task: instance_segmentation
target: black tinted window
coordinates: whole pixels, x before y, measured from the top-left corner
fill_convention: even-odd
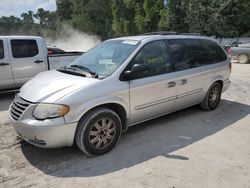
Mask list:
[[[155,41],[145,45],[134,58],[135,59],[132,60],[131,67],[136,64],[143,64],[146,66],[147,70],[147,75],[144,77],[151,76],[167,73],[173,71],[173,67],[171,64],[167,51],[166,45],[164,41]]]
[[[221,62],[226,60],[227,58],[226,54],[224,52],[221,48],[221,47],[217,46],[219,45],[214,42],[209,40],[201,40],[202,43],[205,49],[206,49],[207,55],[206,54],[207,60],[207,64],[211,64]]]
[[[172,60],[175,66],[175,70],[178,71],[184,70],[188,69],[202,66],[207,64],[206,53],[206,51],[202,44],[200,40],[196,39],[171,39],[173,40],[168,40],[168,42],[170,49]]]
[[[4,41],[0,40],[0,59],[3,59],[4,57],[4,49],[3,42]]]
[[[11,40],[11,44],[12,52],[14,58],[22,58],[33,57],[37,55],[38,53],[38,48],[36,40]]]

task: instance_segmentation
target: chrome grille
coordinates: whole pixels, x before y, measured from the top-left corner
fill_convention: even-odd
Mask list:
[[[16,97],[10,108],[10,113],[12,118],[16,121],[18,121],[18,120],[23,113],[31,103],[31,102],[28,101],[21,98],[22,97],[17,96]]]

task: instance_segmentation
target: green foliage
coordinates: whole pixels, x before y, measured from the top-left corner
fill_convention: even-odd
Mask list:
[[[131,35],[166,29],[168,29],[169,24],[168,11],[164,6],[164,2],[161,0],[113,0],[112,3],[113,22],[112,27],[116,35],[116,36]]]
[[[72,13],[72,9],[73,3],[72,5],[72,0],[56,0],[57,10],[57,15],[59,20],[67,20],[71,19],[71,16],[73,12]]]
[[[170,28],[172,31],[181,32],[188,32],[188,25],[185,20],[189,11],[189,1],[191,0],[169,0],[169,5],[168,3],[169,11],[170,21],[169,26],[170,24]],[[205,0],[201,0],[203,1]]]
[[[148,32],[159,31],[170,31],[200,33],[207,35],[213,35],[219,37],[231,37],[248,36],[250,32],[250,19],[247,18],[250,14],[250,0],[56,0],[57,9],[56,12],[50,12],[40,8],[34,13],[31,11],[22,14],[20,19],[14,16],[6,17],[0,17],[0,34],[22,34],[45,35],[56,36],[60,31],[63,24],[70,25],[83,32],[99,35],[103,40],[111,37],[118,36],[135,35]]]
[[[112,33],[111,28],[112,21],[111,4],[110,0],[74,0],[72,1],[73,5],[73,9],[72,12],[73,12],[71,21],[74,27],[75,28],[84,32],[97,34],[103,38],[105,38],[110,37]]]

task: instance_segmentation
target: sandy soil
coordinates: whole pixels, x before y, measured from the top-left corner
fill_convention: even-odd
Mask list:
[[[250,89],[250,65],[233,64],[232,86],[224,95],[218,110],[211,112],[205,112],[193,107],[132,127],[122,137],[118,145],[108,154],[98,157],[87,157],[75,147],[56,149],[41,149],[19,140],[8,121],[7,110],[14,94],[5,94],[0,96],[0,187],[97,187],[105,187],[109,188],[116,187],[192,187],[250,187]]]

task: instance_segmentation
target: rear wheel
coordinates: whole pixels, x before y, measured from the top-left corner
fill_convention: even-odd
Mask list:
[[[248,55],[244,54],[240,54],[237,58],[238,62],[242,64],[245,64],[249,62],[249,58]]]
[[[214,82],[216,83],[213,83],[208,92],[205,98],[201,104],[200,103],[201,108],[208,111],[215,110],[218,106],[220,102],[221,96],[222,87],[221,86],[218,82]]]
[[[113,111],[109,109],[105,108],[98,108],[93,110],[83,117],[79,123],[76,132],[75,140],[78,147],[84,152],[89,155],[99,155],[104,154],[110,151],[115,145],[119,139],[122,131],[122,124],[120,119],[118,115]]]

